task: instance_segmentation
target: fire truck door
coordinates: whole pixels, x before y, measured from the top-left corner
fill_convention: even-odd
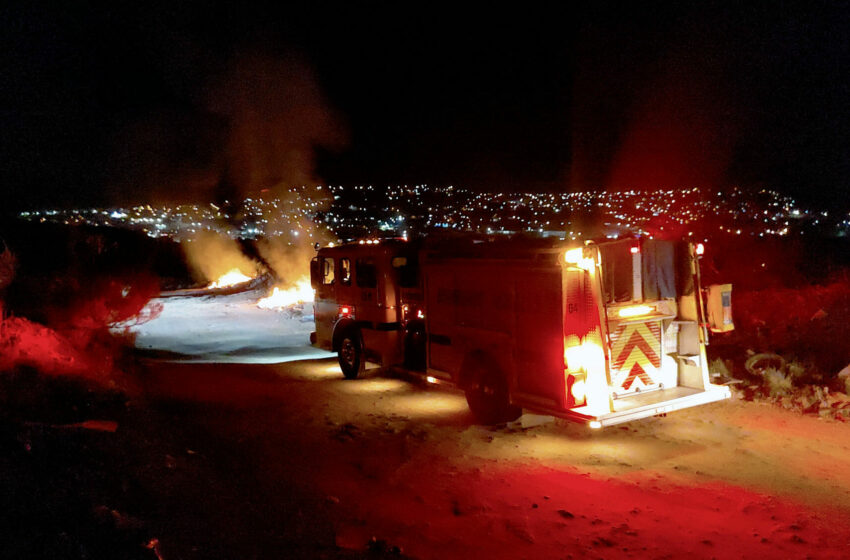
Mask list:
[[[315,264],[311,264],[311,282],[316,291],[315,308],[315,317],[318,336],[322,344],[329,344],[338,315],[338,304],[336,291],[335,264],[334,258],[326,256],[321,256],[316,259]]]
[[[379,268],[373,257],[356,258],[355,267],[355,281],[358,289],[353,293],[357,293],[356,301],[351,302],[355,307],[358,321],[364,321],[374,324],[383,322],[379,305],[379,295],[380,283],[385,280],[379,277]]]
[[[561,271],[530,271],[525,272],[516,282],[516,322],[514,331],[515,343],[516,383],[514,390],[514,401],[518,404],[542,406],[548,408],[564,408],[566,399],[564,370],[562,316],[562,280]]]

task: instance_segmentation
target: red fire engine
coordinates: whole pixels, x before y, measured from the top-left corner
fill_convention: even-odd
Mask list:
[[[525,409],[602,427],[729,398],[729,388],[711,384],[705,350],[709,330],[731,330],[730,284],[701,289],[697,248],[688,243],[645,239],[591,242],[579,247],[543,240],[490,240],[477,237],[409,242],[401,240],[365,241],[320,249],[311,266],[311,281],[316,292],[314,344],[338,353],[341,371],[349,379],[361,374],[366,360],[404,369],[407,373],[463,389],[472,412],[483,424],[513,420]]]

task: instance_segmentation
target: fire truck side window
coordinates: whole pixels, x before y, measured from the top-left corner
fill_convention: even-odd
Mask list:
[[[377,275],[375,265],[370,261],[362,259],[357,259],[355,265],[355,278],[357,286],[363,288],[375,288],[377,284]]]
[[[339,264],[340,272],[340,280],[343,285],[351,285],[351,269],[350,262],[349,258],[340,258]]]
[[[322,276],[320,268],[320,261],[318,257],[314,257],[311,261],[310,265],[311,285],[315,290],[321,284],[321,278]]]
[[[399,278],[399,282],[402,287],[408,288],[417,287],[419,284],[419,275],[418,258],[414,255],[407,257],[404,265],[398,268]]]
[[[334,283],[334,260],[331,258],[323,258],[323,285],[329,285]]]

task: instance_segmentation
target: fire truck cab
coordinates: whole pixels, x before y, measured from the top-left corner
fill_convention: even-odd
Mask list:
[[[322,248],[311,263],[311,283],[316,293],[314,304],[316,331],[311,340],[315,345],[338,353],[341,369],[346,378],[356,378],[363,370],[367,359],[386,365],[394,364],[404,359],[401,335],[402,311],[400,300],[402,288],[408,283],[419,284],[418,274],[414,272],[411,281],[405,273],[408,257],[412,263],[416,258],[414,246],[401,240],[373,241]]]
[[[523,408],[602,427],[728,398],[729,388],[711,384],[705,351],[710,314],[714,331],[731,329],[730,285],[707,289],[713,313],[709,314],[700,284],[698,260],[694,245],[682,242],[631,239],[572,247],[546,240],[500,241],[474,239],[416,244],[397,241],[350,244],[320,250],[311,267],[315,293],[316,345],[338,352],[341,369],[347,378],[357,377],[367,359],[464,390],[471,410],[482,423],[499,423],[517,418]]]

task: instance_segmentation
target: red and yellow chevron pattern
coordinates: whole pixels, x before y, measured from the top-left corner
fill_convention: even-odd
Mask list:
[[[653,386],[657,384],[656,378],[661,366],[661,325],[658,321],[646,323],[631,323],[619,325],[613,334],[611,351],[612,367],[612,385],[617,392],[631,392]]]

